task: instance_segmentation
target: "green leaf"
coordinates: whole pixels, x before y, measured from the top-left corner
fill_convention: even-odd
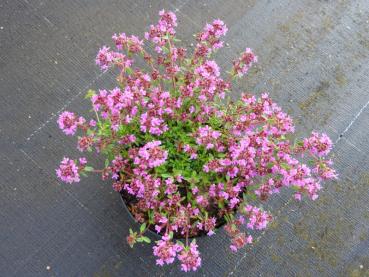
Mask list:
[[[134,72],[133,71],[131,68],[127,67],[125,69],[127,74],[130,75]]]
[[[161,177],[165,178],[169,178],[173,176],[172,175],[167,173],[163,173],[162,172]]]
[[[140,227],[140,232],[143,233],[144,232],[146,227],[146,223],[143,223]]]
[[[85,166],[84,169],[84,171],[89,172],[91,172],[95,169],[93,167],[89,166]]]
[[[224,204],[223,201],[219,201],[218,203],[218,207],[221,209],[224,208]]]
[[[142,241],[147,243],[151,243],[151,241],[148,237],[144,236],[142,236]]]
[[[95,91],[90,89],[91,90],[88,90],[85,96],[85,99],[89,99],[90,98],[96,94]]]

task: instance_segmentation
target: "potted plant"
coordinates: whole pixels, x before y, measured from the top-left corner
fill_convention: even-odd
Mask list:
[[[149,229],[161,236],[155,243],[153,250],[158,265],[171,264],[178,257],[183,271],[195,270],[202,264],[195,237],[205,234],[211,237],[222,224],[231,239],[230,250],[236,251],[253,240],[247,229],[263,230],[272,219],[272,214],[253,204],[257,198],[267,202],[269,197],[284,188],[291,188],[297,201],[306,196],[315,201],[324,180],[337,178],[330,159],[325,158],[332,148],[332,143],[327,135],[314,132],[310,137],[299,140],[291,140],[294,127],[292,119],[264,93],[259,97],[244,93],[239,101],[232,102],[225,96],[231,92],[231,83],[245,75],[257,59],[249,47],[235,60],[227,78],[223,79],[218,65],[210,56],[224,45],[220,38],[226,34],[228,27],[220,20],[215,20],[196,35],[196,44],[192,53],[178,46],[179,40],[175,37],[176,14],[162,10],[157,25],[151,25],[143,39],[122,33],[114,36],[115,50],[104,45],[97,54],[96,63],[104,71],[114,67],[118,72],[117,87],[110,90],[89,91],[86,96],[92,103],[95,119],[87,120],[65,110],[59,117],[58,124],[66,135],[73,135],[80,129],[77,148],[81,151],[93,151],[106,157],[105,166],[99,170],[88,166],[85,158],[74,159],[64,158],[55,173],[64,182],[71,183],[80,181],[80,176],[90,172],[102,173],[102,179],[112,178],[114,190],[120,193],[135,220],[141,224],[138,231],[131,230],[127,240],[131,247],[137,242],[150,243],[150,239],[144,234]],[[144,42],[152,43],[151,51],[144,49]]]

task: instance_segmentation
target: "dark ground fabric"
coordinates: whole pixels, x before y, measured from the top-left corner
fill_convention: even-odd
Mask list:
[[[296,136],[302,136],[313,130],[326,131],[334,140],[333,158],[340,176],[339,180],[328,183],[315,202],[308,201],[296,202],[284,194],[274,197],[267,206],[275,216],[274,224],[267,231],[256,234],[256,243],[236,254],[230,253],[228,239],[222,229],[215,237],[199,239],[203,265],[197,273],[188,275],[212,276],[369,276],[369,15],[369,0],[279,0],[180,1],[106,0],[43,1],[39,0],[1,0],[0,5],[0,170],[0,276],[180,276],[179,266],[157,267],[150,246],[140,246],[130,249],[125,240],[129,227],[135,225],[122,207],[118,194],[113,192],[109,182],[102,182],[98,176],[92,176],[75,185],[60,184],[55,175],[55,169],[63,155],[77,156],[76,141],[63,135],[56,125],[57,115],[65,109],[86,115],[89,105],[83,98],[86,90],[113,87],[114,77],[109,73],[101,73],[93,62],[99,46],[109,42],[113,33],[143,34],[149,25],[157,20],[157,12],[162,8],[176,11],[179,22],[178,33],[186,47],[193,42],[192,33],[199,31],[205,23],[217,18],[223,19],[228,25],[227,46],[217,54],[216,61],[225,69],[230,66],[232,58],[246,47],[252,47],[259,57],[259,64],[232,92],[236,99],[242,91],[251,91],[257,94],[268,90],[274,100],[294,117],[297,128]],[[103,162],[96,157],[90,156],[97,165]]]

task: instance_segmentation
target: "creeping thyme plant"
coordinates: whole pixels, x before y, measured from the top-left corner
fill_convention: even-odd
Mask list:
[[[202,264],[195,237],[202,234],[213,235],[222,223],[230,238],[230,249],[234,252],[253,241],[249,230],[263,230],[273,218],[271,214],[260,207],[253,206],[257,199],[264,201],[285,187],[293,190],[294,197],[299,201],[304,196],[316,200],[322,181],[337,177],[330,160],[325,158],[332,148],[332,143],[327,135],[313,132],[310,137],[299,140],[290,140],[294,127],[292,119],[265,93],[258,97],[245,93],[238,102],[226,101],[234,80],[245,75],[257,59],[249,47],[235,59],[226,79],[222,78],[219,66],[210,56],[224,45],[220,38],[226,34],[228,27],[220,20],[215,20],[196,35],[196,42],[193,52],[177,46],[179,40],[175,37],[176,17],[172,12],[161,11],[157,25],[151,25],[143,39],[122,33],[112,36],[116,48],[103,46],[97,54],[96,63],[104,71],[113,68],[119,72],[117,79],[118,86],[110,90],[89,91],[86,96],[92,103],[95,118],[88,121],[71,112],[62,112],[57,123],[66,135],[73,135],[80,129],[77,148],[82,152],[95,150],[106,157],[104,169],[95,169],[88,165],[85,157],[76,160],[64,158],[56,172],[61,180],[68,183],[79,182],[80,176],[90,172],[102,173],[102,179],[113,178],[113,189],[131,201],[126,202],[135,218],[141,225],[138,231],[131,230],[127,240],[131,247],[137,242],[151,242],[144,234],[149,228],[161,236],[152,249],[158,265],[171,264],[178,258],[182,271],[194,271]],[[154,45],[145,51],[144,43]]]

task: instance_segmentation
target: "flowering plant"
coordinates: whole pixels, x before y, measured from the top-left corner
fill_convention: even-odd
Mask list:
[[[144,40],[123,33],[113,36],[116,50],[103,46],[97,54],[96,63],[104,71],[115,67],[119,73],[117,80],[119,86],[111,90],[89,91],[86,97],[91,99],[96,118],[89,121],[65,110],[59,117],[58,124],[66,135],[73,135],[80,129],[77,148],[82,152],[95,150],[107,157],[103,170],[98,170],[88,166],[85,158],[74,160],[65,157],[56,171],[59,178],[68,183],[80,181],[80,176],[90,172],[101,172],[103,180],[112,177],[114,190],[121,193],[135,218],[141,225],[138,231],[131,230],[127,240],[131,247],[137,242],[151,242],[144,234],[150,228],[162,237],[152,249],[158,265],[171,264],[178,258],[184,271],[196,270],[202,262],[195,239],[190,239],[202,234],[213,235],[217,227],[224,224],[231,241],[230,248],[235,251],[252,242],[253,238],[245,229],[265,229],[272,218],[270,213],[251,204],[258,199],[265,201],[284,187],[293,189],[295,198],[300,201],[304,194],[313,200],[317,199],[322,181],[337,177],[330,160],[325,158],[332,148],[332,143],[327,135],[314,132],[309,138],[291,141],[290,137],[294,130],[293,120],[264,93],[259,98],[245,93],[238,102],[227,101],[225,95],[231,91],[231,82],[245,75],[257,59],[249,47],[235,60],[227,78],[223,79],[218,65],[210,56],[224,45],[220,38],[226,34],[228,28],[221,20],[215,20],[196,35],[196,45],[191,54],[176,44],[180,41],[175,37],[176,17],[172,12],[161,11],[157,25],[151,25],[145,36],[145,41],[153,43],[154,49],[151,54],[144,47]],[[146,62],[141,68],[133,65]]]

